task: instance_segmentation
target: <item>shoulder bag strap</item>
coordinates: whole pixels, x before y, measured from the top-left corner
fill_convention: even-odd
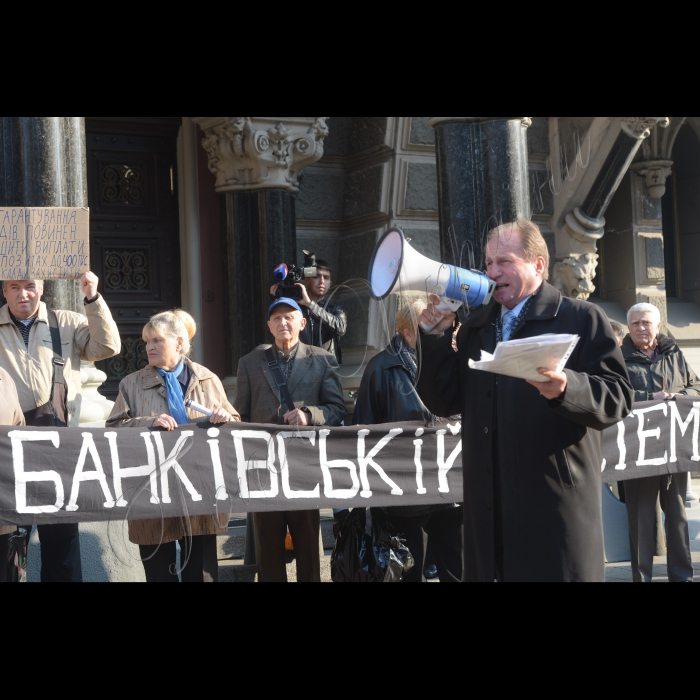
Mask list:
[[[55,311],[47,308],[47,312],[54,356],[53,360],[54,376],[53,384],[60,384],[65,385],[64,373],[65,361],[62,357],[62,346],[58,321]]]
[[[286,380],[285,380],[275,352],[274,347],[266,350],[266,357],[270,371],[280,391],[283,405],[287,413],[295,410],[295,406]]]

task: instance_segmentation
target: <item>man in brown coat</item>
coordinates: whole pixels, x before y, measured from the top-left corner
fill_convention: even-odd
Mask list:
[[[299,341],[300,334],[307,322],[296,301],[281,298],[270,307],[268,325],[275,339],[275,345],[261,347],[241,360],[239,366],[235,406],[243,421],[248,423],[285,425],[298,427],[315,426],[339,426],[347,418],[347,414],[336,357],[323,350],[305,345]],[[255,514],[255,523],[259,582],[287,582],[285,542],[288,527],[294,543],[299,582],[320,582],[320,561],[319,550],[320,514],[318,510],[313,511]],[[280,384],[290,393],[287,398]],[[291,399],[294,407],[287,405]]]
[[[41,300],[44,289],[43,280],[4,281],[1,287],[8,304],[0,309],[0,365],[14,380],[27,425],[40,426],[78,427],[82,400],[80,375],[81,361],[95,362],[105,360],[119,354],[121,350],[120,336],[107,304],[98,292],[98,277],[89,272],[82,276],[81,285],[85,300],[85,316],[68,311],[50,310]],[[53,525],[38,527],[42,550],[41,582],[82,582],[82,573],[78,525]],[[59,381],[59,368],[63,376],[63,382]],[[56,356],[59,343],[61,358]]]
[[[25,426],[25,420],[21,408],[15,384],[10,376],[4,370],[0,369],[0,425],[7,426]],[[9,536],[17,530],[16,526],[0,526],[0,583],[6,583],[8,552]]]

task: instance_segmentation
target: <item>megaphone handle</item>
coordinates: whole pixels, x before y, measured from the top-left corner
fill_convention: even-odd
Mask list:
[[[440,312],[447,312],[456,313],[458,309],[462,306],[462,303],[444,299],[439,304],[435,306],[435,311]],[[430,334],[438,324],[439,326],[439,322],[429,327],[422,323],[421,326],[426,334]],[[441,314],[441,319],[444,318],[444,314]]]

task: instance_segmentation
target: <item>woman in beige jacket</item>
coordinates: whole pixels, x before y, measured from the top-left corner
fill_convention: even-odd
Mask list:
[[[25,426],[25,420],[21,408],[15,383],[5,370],[0,368],[0,425],[9,426]],[[6,583],[9,538],[18,529],[13,526],[4,527],[0,525],[0,583]]]
[[[118,398],[107,425],[110,429],[127,427],[172,430],[191,421],[205,420],[202,415],[184,406],[190,400],[215,412],[209,421],[216,425],[240,420],[240,416],[228,401],[220,378],[187,358],[197,329],[194,319],[182,309],[154,316],[144,329],[143,338],[147,345],[149,366],[122,381]],[[139,547],[148,583],[169,582],[178,583],[178,572],[184,582],[218,582],[217,534],[228,531],[228,516],[194,516],[188,522],[183,518],[129,522],[130,540]],[[176,541],[181,545],[181,572],[176,566]]]

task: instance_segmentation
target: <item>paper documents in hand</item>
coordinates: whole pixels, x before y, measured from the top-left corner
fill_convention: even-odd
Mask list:
[[[499,343],[493,355],[482,351],[481,362],[468,361],[470,368],[541,383],[549,383],[548,379],[539,374],[538,370],[542,368],[558,372],[562,371],[575,349],[580,339],[578,335],[545,335],[534,338],[522,339]]]

